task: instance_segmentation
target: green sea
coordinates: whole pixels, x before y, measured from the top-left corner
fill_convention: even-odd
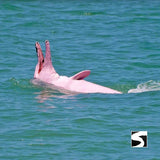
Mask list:
[[[79,0],[27,0],[0,0],[0,159],[3,160],[136,160],[160,160],[160,68],[160,0],[155,0],[85,0],[87,1]],[[41,45],[44,53],[45,51],[45,39],[50,41],[53,65],[57,72],[61,75],[71,76],[82,70],[91,70],[91,75],[86,80],[123,92],[121,95],[111,94],[64,94],[50,88],[43,86],[37,86],[31,83],[37,61],[37,57],[35,49],[35,42],[38,41]],[[147,148],[131,148],[131,131],[147,131]]]

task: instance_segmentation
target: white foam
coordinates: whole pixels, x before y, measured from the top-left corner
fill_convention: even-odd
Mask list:
[[[151,80],[149,81],[148,81],[144,83],[139,84],[138,83],[137,88],[133,89],[131,89],[127,92],[130,93],[139,93],[143,92],[156,91],[160,90],[160,82],[155,81]]]

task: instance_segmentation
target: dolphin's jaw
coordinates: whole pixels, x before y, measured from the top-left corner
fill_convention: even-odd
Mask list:
[[[37,43],[36,41],[35,46],[36,50],[38,59],[38,64],[37,64],[35,69],[34,78],[38,78],[44,80],[42,79],[46,79],[46,76],[48,80],[49,77],[56,77],[58,75],[55,70],[52,64],[51,58],[51,54],[50,49],[49,41],[46,40],[45,44],[46,46],[46,51],[45,58],[44,58],[41,47],[38,41]]]

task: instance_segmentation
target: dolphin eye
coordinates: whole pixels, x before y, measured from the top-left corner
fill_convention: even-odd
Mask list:
[[[44,63],[44,59],[43,58],[42,63]]]

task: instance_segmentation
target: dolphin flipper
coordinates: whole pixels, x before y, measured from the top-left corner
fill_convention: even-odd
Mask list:
[[[74,80],[81,80],[87,77],[87,75],[88,77],[91,71],[89,70],[85,70],[83,71],[82,71],[78,73],[71,77],[70,78]]]

